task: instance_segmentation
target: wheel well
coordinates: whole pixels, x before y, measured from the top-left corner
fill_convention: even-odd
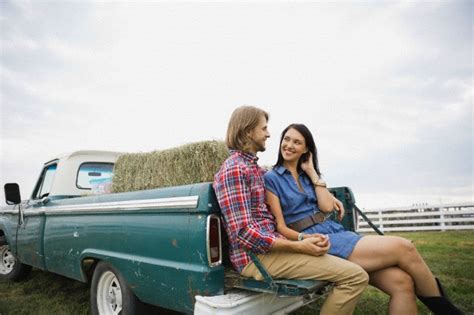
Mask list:
[[[7,243],[5,235],[3,231],[4,230],[0,230],[0,246],[6,245]]]
[[[89,257],[82,259],[81,267],[83,274],[86,278],[86,281],[89,282],[92,280],[92,277],[95,269],[97,265],[100,261],[100,259]]]

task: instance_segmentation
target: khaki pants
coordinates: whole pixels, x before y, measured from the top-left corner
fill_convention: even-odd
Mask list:
[[[322,307],[320,314],[327,315],[352,314],[355,308],[357,302],[368,283],[368,274],[358,265],[346,260],[327,254],[320,256],[314,256],[282,251],[274,251],[257,256],[272,277],[284,279],[303,279],[326,280],[334,283],[334,288],[329,294]],[[263,278],[254,263],[250,263],[242,270],[242,275],[246,277],[251,277],[257,280],[262,280]]]

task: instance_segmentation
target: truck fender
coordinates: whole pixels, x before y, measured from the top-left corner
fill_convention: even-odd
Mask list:
[[[11,233],[11,229],[9,224],[0,218],[0,246],[3,245],[9,244],[11,245],[10,247],[13,252],[15,249],[14,243],[13,242],[13,238]]]
[[[81,277],[84,282],[88,282],[93,271],[98,262],[102,261],[107,262],[120,272],[128,283],[130,279],[127,272],[123,267],[135,261],[132,256],[123,253],[98,249],[87,248],[81,253],[79,261],[81,273]],[[86,264],[84,262],[93,260],[92,266],[85,268]]]
[[[93,268],[100,262],[105,262],[112,266],[115,270],[119,272],[127,286],[129,287],[132,292],[139,300],[147,303],[151,303],[147,295],[149,293],[142,287],[150,282],[151,278],[147,278],[147,274],[140,271],[147,267],[154,266],[159,269],[163,267],[163,262],[159,260],[150,259],[146,257],[138,256],[122,252],[110,251],[94,248],[86,248],[81,253],[78,262],[81,273],[83,282],[89,282],[89,275],[94,273]],[[92,268],[84,268],[84,262],[89,260],[92,264]]]

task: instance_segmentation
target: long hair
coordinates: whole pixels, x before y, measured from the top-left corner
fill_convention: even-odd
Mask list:
[[[250,132],[255,128],[256,128],[263,115],[268,122],[269,114],[263,110],[253,106],[244,105],[246,106],[241,106],[235,109],[231,116],[228,126],[226,137],[226,146],[230,149],[245,151],[247,150],[249,145],[251,142],[249,136]]]
[[[283,165],[284,160],[281,151],[281,145],[283,140],[286,133],[289,129],[294,129],[301,133],[305,140],[306,145],[308,152],[302,155],[298,162],[297,169],[299,173],[302,169],[301,168],[301,163],[307,160],[311,151],[312,154],[313,164],[318,175],[321,176],[321,173],[319,169],[319,165],[318,161],[317,150],[314,139],[309,129],[303,124],[299,124],[293,123],[284,129],[281,135],[280,143],[278,153],[278,159],[274,167]]]

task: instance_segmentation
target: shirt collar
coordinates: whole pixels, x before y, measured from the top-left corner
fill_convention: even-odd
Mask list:
[[[280,166],[276,166],[274,169],[278,174],[283,175],[285,172],[290,173],[283,165],[278,165]],[[305,174],[304,173],[304,171],[300,171],[299,175]]]
[[[258,157],[250,153],[239,150],[235,150],[231,149],[230,152],[231,156],[235,154],[241,157],[245,160],[251,163],[257,164],[258,158]]]
[[[278,165],[280,166],[276,166],[274,169],[278,174],[283,175],[283,173],[286,173],[284,172],[288,170],[282,165]]]

